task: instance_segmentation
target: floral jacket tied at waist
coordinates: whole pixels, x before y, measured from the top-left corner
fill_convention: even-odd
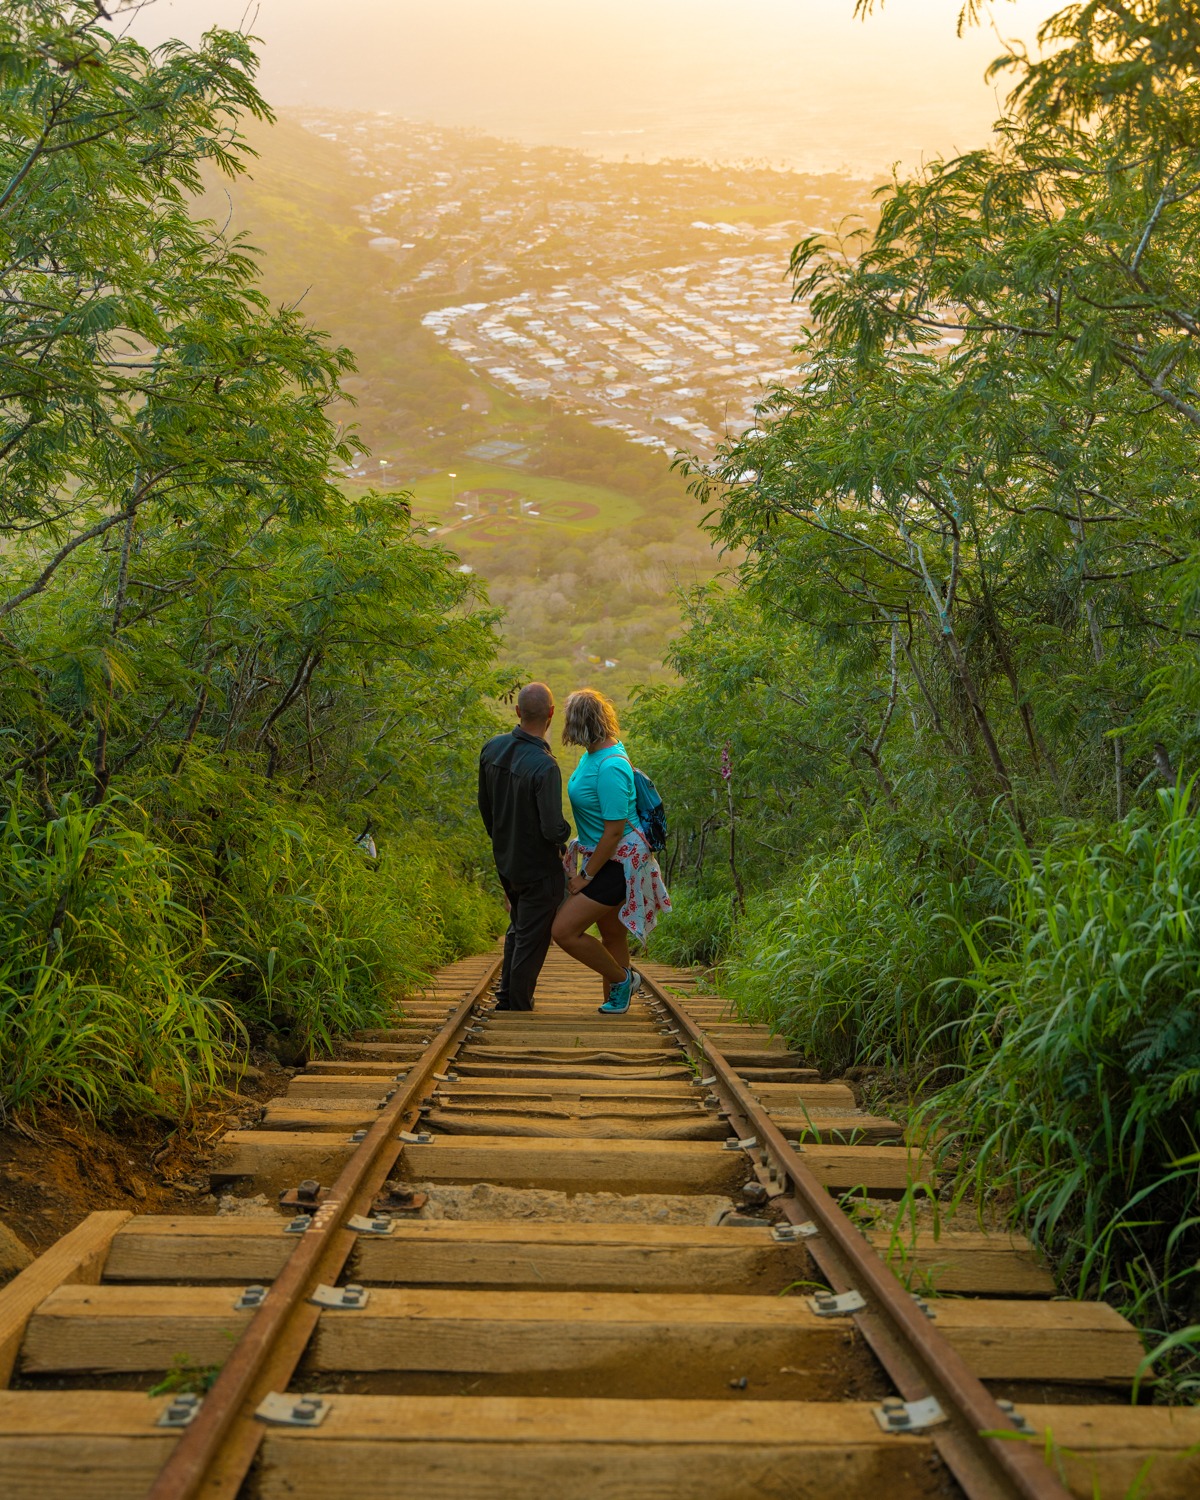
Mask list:
[[[642,941],[652,931],[661,912],[671,912],[672,905],[656,858],[640,830],[632,829],[627,831],[613,856],[623,867],[626,883],[626,899],[618,912],[619,919],[633,936]],[[568,846],[564,864],[568,878],[574,875],[594,852],[592,848],[573,838]]]

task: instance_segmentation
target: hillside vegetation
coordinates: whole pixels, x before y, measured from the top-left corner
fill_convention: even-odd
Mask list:
[[[364,207],[391,177],[372,175],[344,149],[285,116],[269,125],[248,121],[245,135],[255,154],[247,172],[228,182],[208,166],[203,210],[260,248],[260,282],[275,301],[296,306],[354,352],[356,369],[340,379],[347,398],[330,406],[332,419],[353,423],[371,456],[339,481],[349,495],[386,484],[396,496],[411,494],[414,518],[440,527],[453,518],[451,470],[459,493],[482,484],[517,493],[543,507],[538,520],[483,516],[446,537],[456,553],[486,582],[490,598],[502,612],[498,661],[513,672],[547,679],[560,698],[590,680],[623,703],[637,684],[661,679],[667,642],[679,629],[678,589],[711,576],[717,565],[708,538],[697,526],[697,506],[666,458],[545,400],[527,400],[488,383],[444,347],[420,322],[430,307],[462,298],[451,292],[396,297],[394,262],[370,248]],[[525,457],[508,468],[471,458],[472,445],[497,438],[522,447]],[[588,514],[573,520],[581,500]]]
[[[354,442],[331,418],[355,365],[293,305],[275,306],[259,286],[257,257],[228,230],[191,214],[206,171],[235,176],[247,165],[239,122],[269,116],[254,86],[255,59],[244,37],[212,31],[196,51],[174,43],[153,54],[106,32],[94,6],[15,0],[0,18],[0,648],[0,1116],[62,1101],[93,1110],[182,1110],[253,1031],[286,1033],[300,1049],[381,1015],[396,994],[460,952],[476,950],[495,933],[498,911],[475,879],[482,859],[470,798],[475,745],[492,727],[496,622],[475,582],[413,528],[404,499],[364,492],[349,500],[331,481],[331,467],[354,457]]]
[[[644,757],[669,793],[678,836],[671,855],[679,915],[658,934],[663,956],[712,960],[725,954],[734,993],[827,1066],[879,1065],[907,1072],[961,1187],[979,1186],[1051,1250],[1069,1286],[1118,1298],[1160,1334],[1195,1340],[1195,1264],[1200,1245],[1200,834],[1194,778],[1200,747],[1198,444],[1200,437],[1200,16],[1171,0],[1093,0],[1048,22],[1043,60],[1006,57],[995,68],[1016,81],[994,148],[938,162],[882,191],[878,232],[798,245],[792,270],[815,316],[804,380],[767,401],[754,428],[693,479],[721,544],[746,550],[727,587],[696,590],[671,659],[683,681],[644,695],[636,727],[656,748]]]

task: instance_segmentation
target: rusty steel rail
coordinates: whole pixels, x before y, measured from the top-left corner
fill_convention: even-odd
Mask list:
[[[357,1241],[354,1232],[342,1227],[349,1216],[366,1212],[402,1150],[395,1133],[407,1115],[417,1113],[432,1075],[461,1043],[464,1029],[502,962],[498,954],[484,977],[470,989],[417,1062],[410,1067],[403,1086],[387,1104],[317,1210],[310,1228],[302,1235],[188,1427],[147,1492],[146,1500],[191,1500],[203,1490],[205,1500],[233,1500],[253,1462],[265,1429],[253,1416],[258,1403],[272,1390],[285,1388],[303,1354],[320,1314],[306,1299],[318,1284],[335,1282]]]
[[[935,1396],[947,1421],[928,1433],[969,1500],[1071,1500],[1070,1494],[1038,1451],[916,1303],[780,1131],[727,1060],[665,990],[646,976],[642,981],[681,1032],[681,1044],[717,1078],[716,1093],[741,1138],[756,1137],[760,1157],[755,1169],[791,1222],[811,1221],[819,1232],[804,1244],[835,1292],[858,1291],[866,1301],[866,1308],[852,1317],[906,1402]],[[780,1177],[791,1193],[772,1182],[772,1177]]]

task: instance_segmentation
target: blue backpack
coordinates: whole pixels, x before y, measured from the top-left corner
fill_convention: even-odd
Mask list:
[[[665,851],[668,830],[666,809],[662,798],[649,776],[638,768],[632,767],[635,787],[637,818],[641,829],[652,851],[657,854]]]
[[[624,757],[630,766],[634,780],[637,824],[654,854],[665,852],[668,828],[666,809],[662,798],[649,776],[633,765],[626,753]]]

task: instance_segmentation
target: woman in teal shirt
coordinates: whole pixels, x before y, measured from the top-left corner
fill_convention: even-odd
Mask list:
[[[586,688],[570,695],[566,703],[562,742],[584,746],[586,752],[567,784],[577,835],[576,846],[583,857],[580,869],[569,878],[567,899],[556,917],[552,935],[560,947],[603,977],[606,998],[600,1013],[624,1014],[642,979],[631,967],[628,940],[629,929],[642,936],[653,924],[658,911],[671,909],[656,863],[638,824],[633,768],[619,737],[619,725],[614,707],[601,693]],[[587,932],[594,924],[600,932],[599,941]]]

